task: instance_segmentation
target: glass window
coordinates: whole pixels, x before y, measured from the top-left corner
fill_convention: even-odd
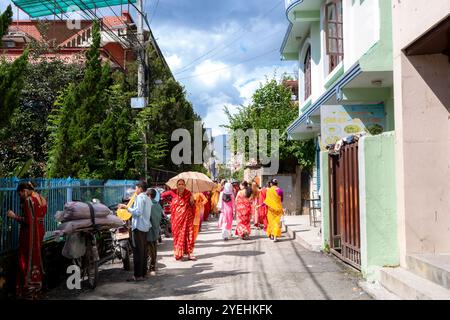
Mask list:
[[[343,17],[342,0],[333,0],[326,4],[326,41],[327,53],[329,57],[329,72],[331,73],[336,67],[343,59],[344,54],[343,37]]]

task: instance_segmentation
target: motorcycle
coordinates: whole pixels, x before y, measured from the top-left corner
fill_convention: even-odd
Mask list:
[[[131,234],[130,236],[131,228],[130,221],[127,221],[125,225],[118,228],[110,229],[112,240],[113,252],[115,257],[122,261],[124,270],[129,271],[130,269],[130,257],[132,253]],[[109,207],[113,212],[117,212],[118,204],[113,206]]]
[[[171,218],[171,210],[170,212],[171,199],[162,199],[160,202],[163,209],[163,212],[161,220],[160,228],[160,235],[164,234],[166,238],[170,238],[172,237]]]

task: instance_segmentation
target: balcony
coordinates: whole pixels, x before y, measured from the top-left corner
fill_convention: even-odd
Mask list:
[[[285,8],[288,9],[292,3],[302,1],[300,0],[285,0]]]

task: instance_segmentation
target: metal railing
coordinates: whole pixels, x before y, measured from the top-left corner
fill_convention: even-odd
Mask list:
[[[44,239],[51,239],[53,231],[57,229],[58,223],[54,218],[56,211],[63,210],[65,203],[72,201],[90,201],[94,198],[98,199],[103,203],[108,206],[121,202],[128,188],[134,187],[136,181],[126,180],[110,180],[106,181],[100,180],[58,179],[26,179],[32,181],[37,185],[36,190],[47,199],[48,209],[44,223],[46,233]],[[17,222],[7,218],[7,211],[11,209],[17,214],[21,214],[20,199],[16,189],[21,180],[16,178],[0,178],[0,255],[17,248],[19,239],[19,225]]]

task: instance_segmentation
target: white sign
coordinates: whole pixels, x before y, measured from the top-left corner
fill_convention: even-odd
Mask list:
[[[131,107],[134,109],[142,109],[146,107],[147,103],[147,99],[144,97],[140,97],[138,98],[131,98]]]

